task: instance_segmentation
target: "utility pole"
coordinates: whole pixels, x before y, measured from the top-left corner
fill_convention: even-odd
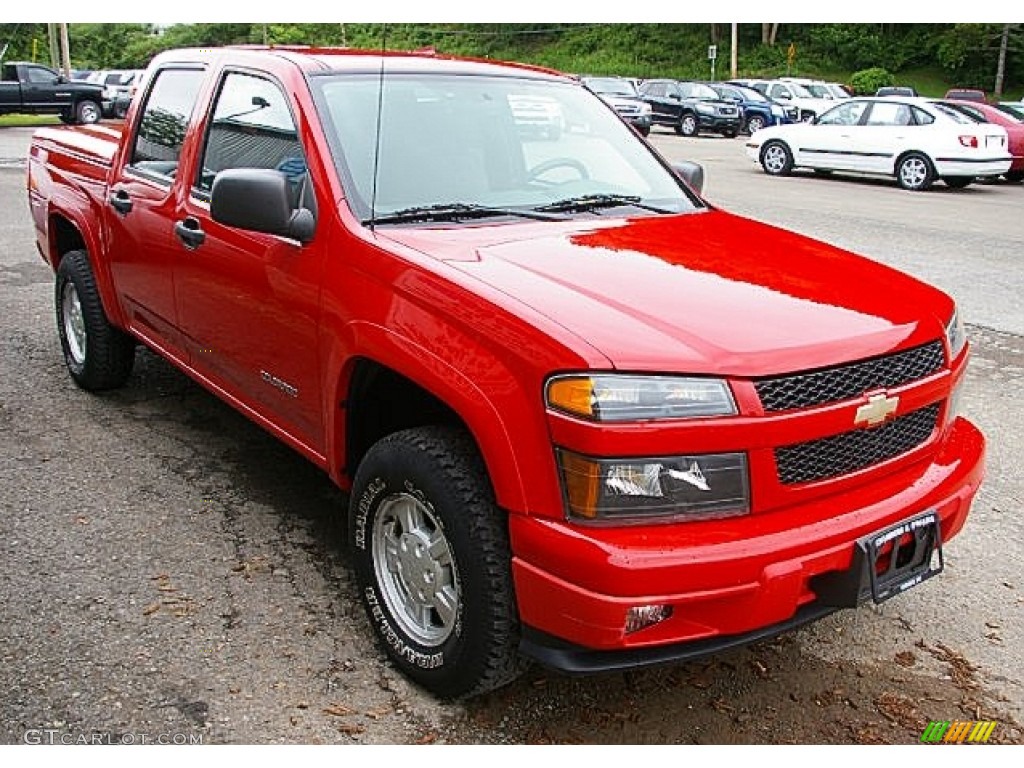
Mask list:
[[[53,69],[55,70],[59,69],[59,54],[57,30],[56,24],[48,22],[47,26],[50,61]]]
[[[731,79],[736,79],[738,76],[738,23],[734,22],[731,25],[731,46],[730,67]]]
[[[70,48],[68,28],[68,23],[60,23],[60,30],[62,53],[62,65],[63,73],[66,78],[70,79]]]

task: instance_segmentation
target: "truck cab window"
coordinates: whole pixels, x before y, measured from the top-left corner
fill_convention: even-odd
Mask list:
[[[296,203],[305,186],[307,165],[287,100],[279,87],[269,80],[247,74],[233,72],[226,75],[216,100],[206,139],[202,161],[194,182],[196,189],[204,193],[210,192],[215,175],[225,169],[250,168],[278,170],[287,176],[296,194]]]
[[[205,73],[197,69],[166,69],[158,72],[144,108],[130,162],[131,167],[151,175],[173,178],[176,173],[188,123]]]

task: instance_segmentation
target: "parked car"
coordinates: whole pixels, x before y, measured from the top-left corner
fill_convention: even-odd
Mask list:
[[[121,129],[39,129],[27,154],[28,213],[39,254],[54,274],[56,333],[69,378],[87,392],[130,386],[137,345],[145,345],[309,460],[349,493],[344,518],[352,577],[368,623],[393,665],[438,697],[461,698],[505,685],[529,658],[574,673],[630,669],[696,658],[775,635],[845,608],[890,599],[941,572],[942,555],[965,524],[984,473],[985,438],[956,408],[971,348],[953,298],[911,276],[806,237],[727,213],[701,199],[694,165],[671,165],[577,80],[539,68],[432,56],[358,51],[276,46],[168,51],[152,60],[143,97]],[[523,135],[513,104],[549,103],[572,120],[571,129],[548,143]],[[98,526],[116,530],[118,510],[97,509]],[[133,626],[139,613],[122,594],[117,608]],[[126,458],[137,454],[134,430],[119,436]],[[114,408],[135,398],[103,398],[93,408]],[[4,388],[40,385],[17,375]],[[87,491],[66,487],[69,504]],[[63,392],[48,407],[59,417]]]
[[[732,80],[728,82],[750,87],[764,94],[774,101],[787,105],[791,105],[798,108],[798,121],[809,121],[830,108],[834,105],[834,100],[814,97],[806,88],[796,83],[779,80],[748,80]]]
[[[134,78],[134,74],[130,71],[122,70],[105,70],[97,74],[93,81],[103,87],[101,104],[104,117],[115,117],[115,104],[120,94],[125,78]]]
[[[1005,113],[1018,118],[1024,120],[1024,102],[1002,102],[995,104],[996,108]]]
[[[884,86],[877,89],[875,95],[877,97],[888,97],[892,96],[903,97],[919,97],[918,92],[913,87],[907,86]]]
[[[1001,126],[1006,130],[1008,139],[1008,147],[1012,159],[1010,168],[1004,175],[1007,181],[1016,182],[1024,181],[1024,120],[1002,111],[996,106],[970,101],[945,100],[938,102],[963,114],[980,123],[987,123]]]
[[[816,98],[832,101],[850,98],[852,95],[845,87],[840,84],[807,78],[787,77],[783,77],[778,79],[783,82],[794,82],[804,87],[810,94]]]
[[[718,133],[730,138],[737,136],[742,126],[741,108],[735,103],[721,98],[713,89],[701,83],[659,79],[644,81],[640,90],[641,97],[651,106],[653,124],[673,127],[682,136],[697,136],[701,131]]]
[[[48,67],[28,62],[10,62],[3,64],[0,70],[0,114],[18,113],[27,114],[55,114],[65,123],[91,124],[102,118],[102,87],[95,85],[69,80]]]
[[[129,70],[123,74],[119,82],[113,87],[111,115],[116,118],[124,118],[131,102],[142,83],[144,70]]]
[[[925,99],[883,97],[879,98],[854,98],[841,103],[811,123],[768,128],[751,136],[746,145],[749,157],[771,175],[787,175],[795,168],[807,168],[825,172],[846,171],[893,176],[905,190],[926,190],[940,177],[948,187],[963,188],[977,177],[996,177],[1007,172],[1011,163],[1006,130],[999,126],[979,124],[957,111]]]
[[[988,99],[984,91],[977,89],[971,89],[955,88],[947,91],[944,98],[950,100],[967,101],[981,103],[987,103]]]
[[[584,85],[612,107],[626,122],[632,125],[643,136],[649,136],[652,124],[652,107],[640,97],[636,87],[630,79],[616,77],[581,77]]]
[[[753,133],[767,126],[797,122],[798,110],[795,106],[778,104],[754,89],[726,83],[713,82],[707,84],[723,99],[738,104],[742,113],[742,132]]]

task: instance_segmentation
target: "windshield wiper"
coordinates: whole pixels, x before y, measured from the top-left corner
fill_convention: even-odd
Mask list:
[[[662,214],[675,213],[669,210],[643,203],[639,196],[612,194],[588,194],[564,199],[540,206],[532,210],[542,212],[580,212],[593,211],[603,208],[630,206]]]
[[[534,210],[523,210],[511,208],[492,207],[465,203],[450,203],[426,206],[410,207],[364,220],[363,224],[389,224],[443,221],[459,222],[466,220],[507,216],[546,221],[564,221],[564,217],[551,215]]]

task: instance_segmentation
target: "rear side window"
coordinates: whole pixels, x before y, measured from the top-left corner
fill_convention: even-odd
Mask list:
[[[222,170],[241,168],[272,169],[284,173],[296,190],[304,182],[307,166],[290,109],[284,94],[276,84],[266,79],[243,73],[229,73],[224,80],[216,101],[207,136],[202,162],[194,183],[200,191],[210,192],[215,175]]]
[[[157,73],[141,118],[130,162],[133,168],[160,177],[173,178],[176,174],[188,123],[195,105],[205,72],[197,69],[165,69]]]

